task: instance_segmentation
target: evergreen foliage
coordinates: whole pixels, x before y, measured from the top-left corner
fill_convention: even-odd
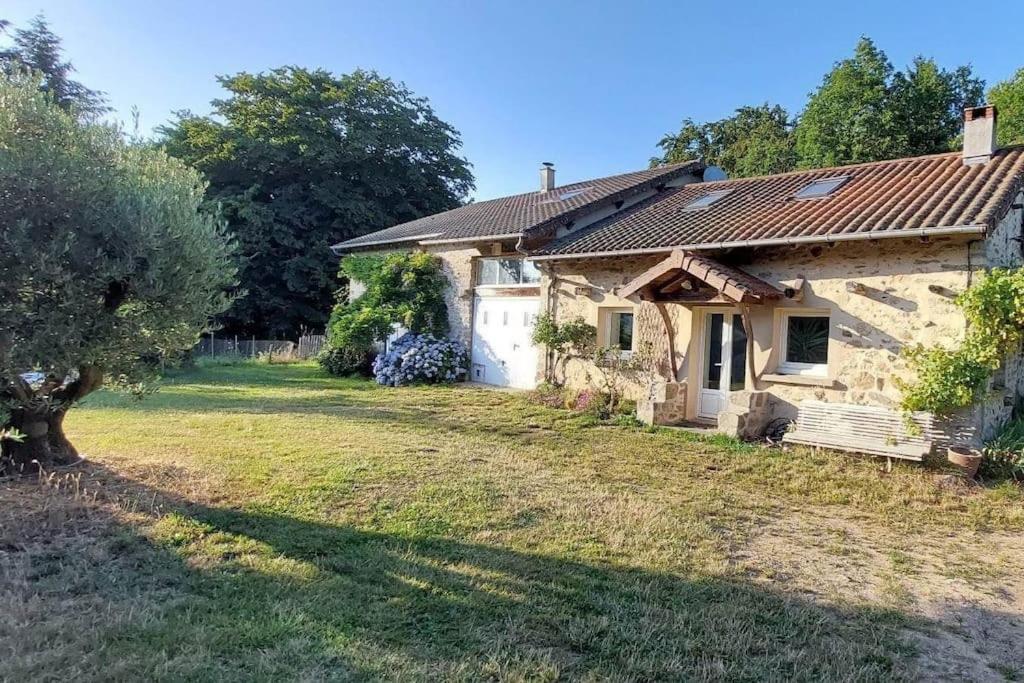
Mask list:
[[[77,454],[62,432],[62,420],[69,408],[106,382],[128,386],[139,392],[154,373],[154,361],[191,349],[211,320],[230,303],[224,291],[234,284],[233,246],[219,221],[199,210],[205,188],[197,172],[159,151],[127,145],[117,128],[89,123],[58,106],[37,76],[0,76],[0,281],[0,402],[10,410],[7,426],[26,435],[22,442],[3,441],[8,467],[22,467],[34,460],[45,466],[73,460]]]
[[[288,67],[257,74],[244,73],[219,78],[228,95],[213,102],[212,116],[197,116],[185,111],[161,131],[163,148],[201,170],[209,179],[208,206],[220,206],[241,249],[241,283],[245,293],[222,319],[226,333],[295,337],[303,329],[322,329],[334,298],[336,259],[328,249],[331,244],[458,206],[473,186],[469,165],[458,153],[461,143],[458,132],[435,115],[428,102],[401,85],[368,70],[337,76],[325,71]]]
[[[51,95],[54,102],[62,108],[87,118],[96,117],[109,111],[104,93],[88,88],[71,77],[75,70],[71,62],[63,60],[63,49],[60,38],[51,31],[43,16],[39,15],[32,20],[27,28],[15,29],[11,34],[12,44],[0,50],[0,71],[10,76],[22,71],[38,72],[39,86],[42,91]],[[9,30],[9,22],[0,22],[0,33]]]

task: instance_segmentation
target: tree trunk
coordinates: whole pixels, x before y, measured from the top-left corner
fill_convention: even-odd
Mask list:
[[[14,385],[14,398],[22,405],[11,410],[10,426],[18,430],[23,436],[22,441],[2,440],[2,456],[0,460],[0,473],[17,474],[35,472],[72,464],[80,460],[80,455],[64,434],[63,424],[66,413],[75,403],[102,386],[103,382],[103,369],[91,366],[81,366],[79,370],[79,378],[49,395],[53,402],[40,402],[37,397],[31,396],[26,385]]]
[[[29,473],[75,463],[80,459],[79,453],[64,434],[63,422],[68,408],[62,408],[55,411],[45,410],[13,410],[11,424],[25,436],[22,441],[4,441],[4,459],[6,467],[12,473]]]

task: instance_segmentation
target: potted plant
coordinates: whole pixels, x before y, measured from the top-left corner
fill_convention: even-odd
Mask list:
[[[977,472],[982,458],[981,453],[975,449],[966,446],[954,445],[947,448],[947,460],[961,469],[968,478],[973,478]]]

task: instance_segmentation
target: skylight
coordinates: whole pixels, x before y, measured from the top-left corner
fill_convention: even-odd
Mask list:
[[[556,196],[555,196],[541,200],[539,203],[546,204],[565,201],[587,193],[591,191],[592,187],[583,187],[580,188],[562,191]],[[554,192],[550,192],[547,194],[554,194]]]
[[[585,193],[589,191],[589,188],[574,189],[576,190],[567,191],[559,195],[559,200],[567,200],[571,198]]]
[[[709,192],[691,201],[682,208],[685,210],[693,210],[707,208],[717,201],[731,192],[731,190],[718,190]]]
[[[816,180],[807,185],[795,193],[794,199],[806,199],[826,197],[830,195],[847,181],[848,177],[844,176]]]

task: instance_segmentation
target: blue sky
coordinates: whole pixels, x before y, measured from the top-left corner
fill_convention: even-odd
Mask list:
[[[41,10],[64,42],[84,84],[106,91],[119,116],[127,121],[132,105],[139,107],[144,131],[165,121],[177,108],[207,113],[209,101],[221,94],[213,76],[293,64],[345,72],[362,66],[404,82],[417,94],[428,97],[440,116],[460,130],[477,179],[476,197],[482,199],[535,189],[540,161],[554,161],[559,184],[646,167],[658,140],[688,116],[700,120],[720,118],[743,104],[780,103],[795,112],[834,61],[850,54],[860,34],[870,35],[900,68],[918,54],[934,57],[945,67],[969,62],[989,84],[1008,77],[1024,62],[1019,34],[1024,23],[1024,2],[1016,0],[974,2],[688,2],[404,2],[271,2],[214,0],[165,2],[5,0],[0,16],[21,25]]]

